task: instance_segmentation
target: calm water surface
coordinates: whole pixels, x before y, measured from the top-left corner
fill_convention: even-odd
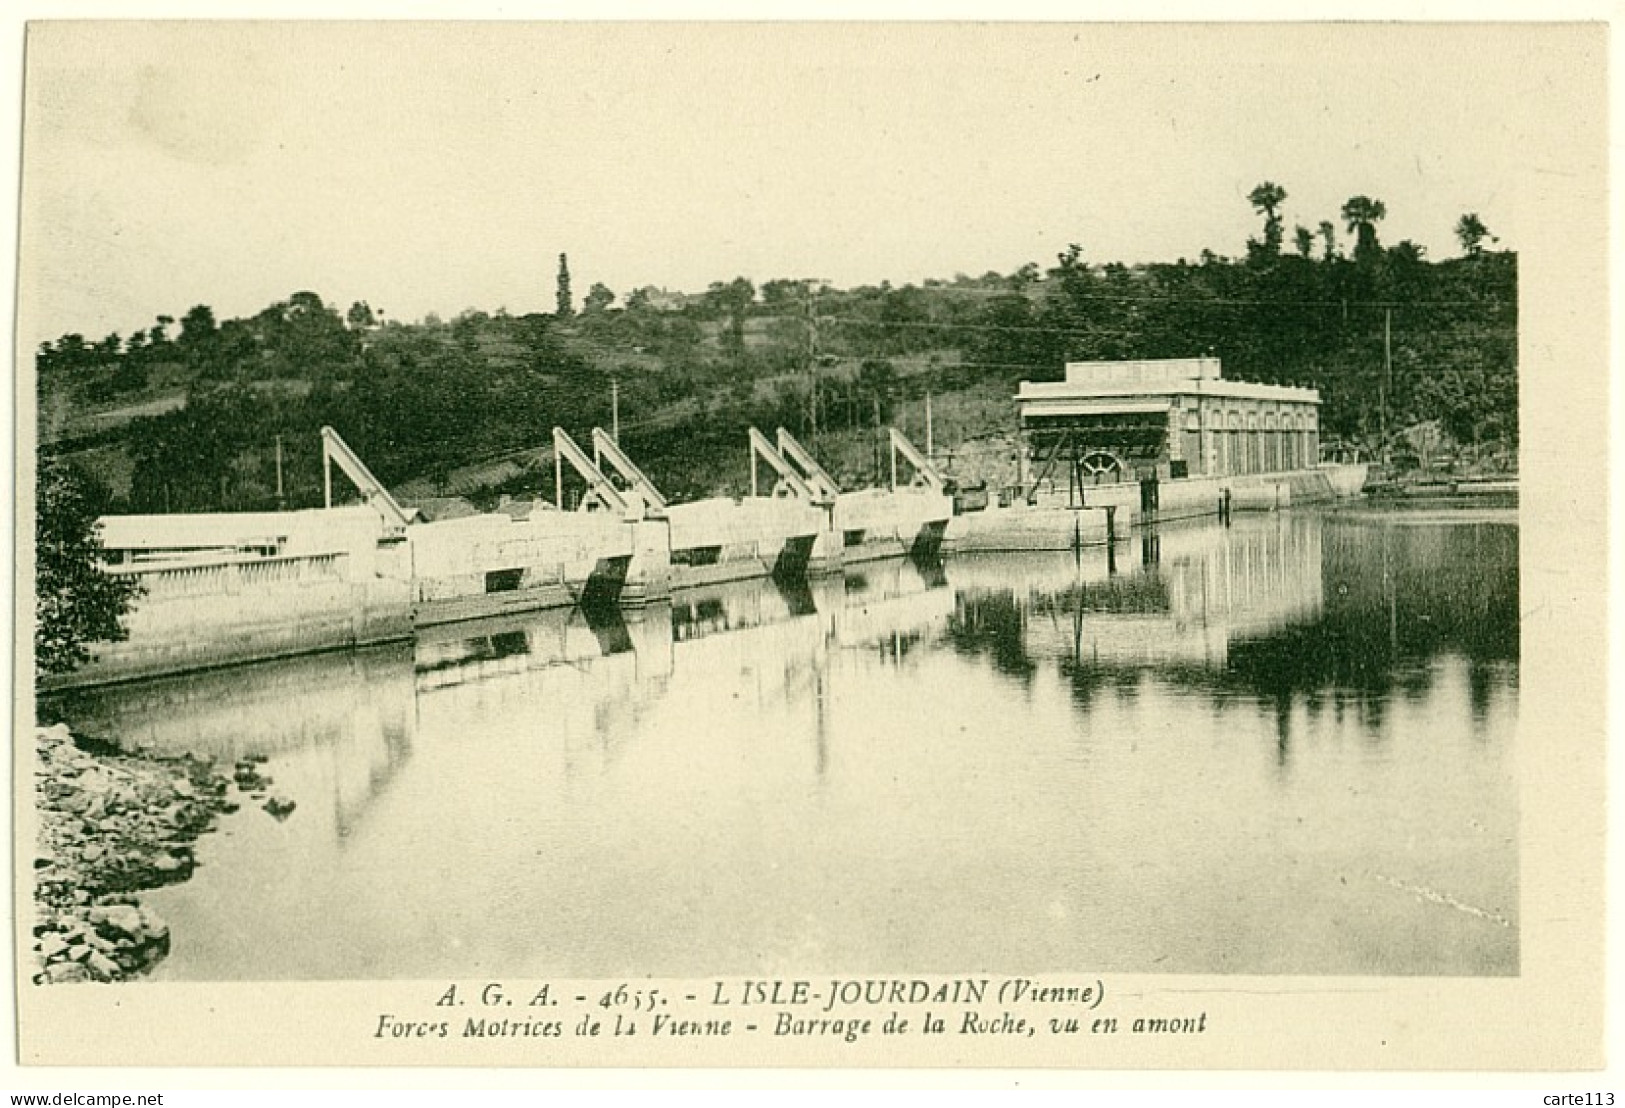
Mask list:
[[[338,979],[491,975],[664,976],[833,972],[1088,972],[1515,974],[1519,966],[1515,745],[1518,675],[1518,536],[1514,514],[1297,512],[1175,527],[1085,554],[970,557],[927,568],[894,560],[796,588],[760,581],[687,593],[637,616],[562,612],[432,630],[410,645],[266,665],[82,694],[67,706],[77,726],[131,746],[234,758],[264,753],[274,789],[299,805],[284,823],[248,803],[199,844],[193,880],[149,895],[175,936],[157,979]]]

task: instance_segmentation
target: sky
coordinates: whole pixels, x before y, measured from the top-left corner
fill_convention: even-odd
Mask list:
[[[74,331],[94,340],[208,303],[220,318],[247,315],[305,288],[342,310],[358,299],[403,321],[467,310],[552,311],[559,253],[567,253],[577,301],[597,281],[620,293],[646,284],[693,292],[728,278],[817,277],[845,286],[1047,266],[1073,241],[1097,264],[1241,254],[1261,223],[1246,195],[1265,179],[1286,188],[1285,224],[1314,227],[1359,193],[1386,203],[1382,241],[1414,240],[1435,260],[1459,253],[1452,227],[1463,212],[1476,211],[1505,248],[1519,248],[1519,221],[1546,142],[1539,122],[1585,106],[1552,103],[1574,31],[1514,25],[619,24],[34,23],[25,66],[19,334],[27,346]]]

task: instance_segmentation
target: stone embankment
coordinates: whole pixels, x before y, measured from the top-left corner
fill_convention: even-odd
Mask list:
[[[75,740],[65,725],[36,729],[37,762],[35,788],[38,835],[34,862],[36,918],[34,928],[35,982],[116,981],[141,975],[169,952],[169,926],[139,900],[137,893],[188,879],[195,865],[193,843],[214,826],[219,816],[237,810],[243,796],[263,797],[270,784],[253,761],[238,762],[229,778],[210,762],[189,756],[162,758],[129,755]],[[282,820],[294,809],[293,801],[271,796],[263,807]]]

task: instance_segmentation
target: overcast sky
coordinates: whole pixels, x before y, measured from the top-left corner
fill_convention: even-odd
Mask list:
[[[1562,32],[1525,26],[630,25],[70,24],[36,24],[29,36],[25,89],[23,339],[33,342],[75,331],[93,339],[207,302],[221,318],[248,314],[306,288],[342,309],[360,298],[400,320],[477,310],[552,311],[557,254],[568,252],[577,300],[598,280],[620,293],[646,283],[695,292],[726,278],[822,277],[844,286],[1049,265],[1074,240],[1091,262],[1196,259],[1203,249],[1237,256],[1260,225],[1245,196],[1261,180],[1284,185],[1286,230],[1328,219],[1355,193],[1385,201],[1384,243],[1413,238],[1435,260],[1458,252],[1451,229],[1462,212],[1477,211],[1506,247],[1518,248],[1519,186],[1540,170],[1538,121],[1588,106],[1551,104],[1545,76],[1564,65]]]

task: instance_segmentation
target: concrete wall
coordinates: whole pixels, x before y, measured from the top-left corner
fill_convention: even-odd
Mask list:
[[[1231,510],[1272,510],[1289,506],[1291,502],[1290,482],[1283,478],[1255,477],[1215,477],[1159,482],[1157,488],[1159,508],[1153,518],[1163,521],[1217,514],[1228,490]],[[1142,524],[1148,519],[1141,511],[1142,493],[1138,481],[1087,487],[1082,500],[1086,506],[1097,508],[1116,508],[1118,525],[1124,529]],[[1040,496],[1038,507],[1061,507],[1067,502],[1062,494],[1054,499]]]
[[[1324,468],[1283,473],[1184,479],[1158,482],[1158,508],[1153,516],[1141,511],[1141,484],[1132,482],[1088,486],[1083,491],[1083,508],[1070,506],[1066,485],[1054,481],[1039,490],[1035,503],[956,516],[947,527],[944,549],[955,552],[1042,550],[1064,550],[1106,542],[1106,508],[1112,508],[1117,535],[1145,525],[1219,514],[1223,503],[1232,511],[1274,511],[1298,504],[1325,502],[1347,494],[1342,488],[1356,488],[1351,477],[1334,486]]]
[[[944,550],[950,553],[1002,552],[1046,550],[1070,550],[1080,546],[1103,545],[1107,540],[1108,514],[1102,509],[1035,508],[1024,506],[993,509],[957,516],[948,523],[944,538]]]
[[[1364,463],[1332,464],[1319,466],[1318,471],[1328,482],[1338,497],[1351,497],[1359,495],[1365,484],[1369,473],[1369,465]]]
[[[804,573],[820,537],[827,537],[831,529],[827,510],[789,498],[747,497],[739,499],[715,498],[668,507],[671,588],[683,588],[778,573]]]
[[[407,534],[412,560],[412,600],[419,623],[436,623],[576,602],[596,587],[606,592],[606,599],[616,599],[629,574],[637,537],[635,526],[607,512],[536,512],[527,520],[515,520],[504,514],[481,515],[412,526]]]
[[[671,589],[773,574],[791,577],[906,553],[937,539],[945,552],[1071,550],[1106,544],[1109,519],[1120,537],[1135,527],[1233,510],[1272,510],[1357,492],[1363,467],[1321,467],[1284,473],[1159,482],[1157,512],[1143,513],[1139,483],[1090,486],[1081,508],[1068,507],[1065,487],[1042,489],[1037,504],[952,516],[950,498],[921,489],[844,493],[831,509],[775,498],[718,499],[673,506],[667,519],[625,520],[608,513],[538,512],[525,521],[497,514],[412,526],[403,541],[384,539],[382,520],[369,509],[179,517],[114,517],[104,522],[104,535],[136,561],[114,569],[140,578],[145,590],[129,618],[127,642],[99,645],[94,662],[46,687],[78,687],[410,637],[414,627],[574,604],[596,597],[638,606],[669,596]],[[258,543],[293,552],[267,558],[240,552]]]
[[[940,545],[948,521],[952,516],[952,501],[950,497],[926,489],[904,488],[895,490],[873,489],[840,494],[834,506],[834,528],[841,540],[843,564],[926,551]]]
[[[1321,468],[1276,473],[1215,477],[1197,477],[1157,483],[1158,507],[1155,519],[1161,521],[1217,514],[1228,490],[1230,510],[1253,511],[1276,510],[1298,504],[1322,502],[1353,493],[1340,492]],[[1145,523],[1141,511],[1141,486],[1137,481],[1086,486],[1083,491],[1084,507],[1115,507],[1119,524],[1127,528]],[[1038,490],[1035,506],[1042,509],[1066,509],[1069,504],[1069,492],[1061,482],[1051,482]]]
[[[95,644],[93,661],[68,675],[47,681],[45,688],[71,688],[387,641],[411,635],[410,588],[398,551],[357,558],[347,551],[216,564],[123,570],[140,581],[144,590],[125,622],[129,637],[121,643]]]

